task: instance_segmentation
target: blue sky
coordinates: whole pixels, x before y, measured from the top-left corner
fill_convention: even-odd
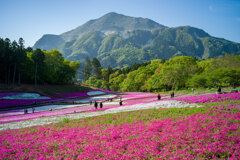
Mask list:
[[[9,37],[11,41],[18,40],[21,36],[25,41],[25,46],[33,46],[36,41],[44,34],[60,34],[75,28],[83,24],[89,20],[98,18],[109,12],[115,12],[130,16],[148,18],[169,27],[173,27],[189,25],[195,27],[203,29],[211,35],[240,43],[240,0],[0,0],[0,37],[3,38]]]

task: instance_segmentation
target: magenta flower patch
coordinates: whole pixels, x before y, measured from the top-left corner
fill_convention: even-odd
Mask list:
[[[223,101],[228,100],[240,99],[240,93],[228,93],[224,94],[218,94],[202,95],[198,96],[182,97],[174,98],[174,100],[185,101],[189,103],[202,103],[215,102],[219,102]]]
[[[240,152],[240,137],[238,133],[240,126],[238,122],[240,115],[239,113],[223,113],[215,111],[215,114],[205,113],[195,114],[187,118],[170,118],[165,120],[155,121],[151,121],[146,124],[143,122],[127,123],[116,126],[104,125],[79,126],[74,123],[60,127],[52,125],[41,127],[35,127],[31,129],[17,130],[7,130],[0,133],[0,151],[1,159],[69,159],[73,158],[78,159],[172,159],[216,159],[223,158],[238,159]]]

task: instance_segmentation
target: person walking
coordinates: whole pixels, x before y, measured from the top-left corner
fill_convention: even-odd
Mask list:
[[[32,113],[34,113],[35,112],[35,108],[33,107],[32,109]]]
[[[171,92],[171,98],[174,98],[174,92]]]
[[[27,114],[28,112],[28,110],[26,109],[24,109],[24,114]]]
[[[100,102],[100,108],[103,108],[103,104],[104,103]]]
[[[161,100],[161,96],[162,95],[158,94],[158,100]]]
[[[121,99],[119,103],[120,105],[121,107],[123,102]]]
[[[221,94],[221,87],[219,85],[217,92],[218,90],[218,94]]]
[[[194,88],[192,88],[192,93],[194,93]]]
[[[94,105],[95,109],[97,109],[98,105],[98,104],[95,100]]]

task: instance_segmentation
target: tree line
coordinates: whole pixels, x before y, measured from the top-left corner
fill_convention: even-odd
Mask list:
[[[97,73],[95,70],[92,75],[84,78],[86,79],[85,83],[90,86],[118,91],[151,91],[155,90],[162,91],[175,90],[192,87],[197,88],[212,88],[221,86],[222,87],[232,86],[232,85],[236,86],[240,84],[240,55],[231,55],[227,54],[224,56],[220,56],[216,58],[202,60],[198,60],[194,58],[186,56],[181,56],[169,59],[167,61],[159,59],[152,60],[141,64],[135,64],[131,67],[124,68],[120,69],[113,69],[110,67],[104,69],[100,67],[98,67],[102,69]]]
[[[24,48],[24,42],[23,38],[19,38],[18,42],[14,41],[11,42],[8,38],[4,39],[0,38],[0,83],[4,83],[10,86],[14,87],[16,82],[19,86],[22,83],[29,83],[37,85],[37,83],[46,84],[68,84],[73,83],[75,76],[79,67],[79,62],[73,61],[65,60],[62,55],[58,50],[53,50],[47,51],[39,49],[34,50],[30,47]]]

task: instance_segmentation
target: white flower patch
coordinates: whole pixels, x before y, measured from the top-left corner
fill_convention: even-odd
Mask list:
[[[13,95],[2,97],[0,99],[52,99],[49,97],[41,96],[40,94],[34,93],[23,93],[19,94]]]
[[[109,94],[108,95],[96,96],[89,98],[76,101],[73,102],[80,103],[89,103],[91,101],[105,100],[111,98],[113,98],[117,95]]]
[[[184,102],[171,100],[172,101],[162,101],[146,103],[137,104],[133,105],[129,105],[115,108],[112,108],[104,111],[92,112],[84,112],[71,114],[58,116],[51,117],[47,117],[30,120],[23,121],[10,123],[2,124],[0,124],[0,130],[12,129],[16,129],[34,126],[45,125],[53,123],[55,123],[63,121],[63,119],[67,118],[71,120],[74,119],[81,119],[83,118],[96,116],[114,113],[132,111],[145,109],[158,108],[174,108],[193,107],[203,107],[203,106],[196,104],[188,104]]]
[[[99,91],[91,91],[86,93],[90,96],[96,95],[107,94],[105,92]]]

